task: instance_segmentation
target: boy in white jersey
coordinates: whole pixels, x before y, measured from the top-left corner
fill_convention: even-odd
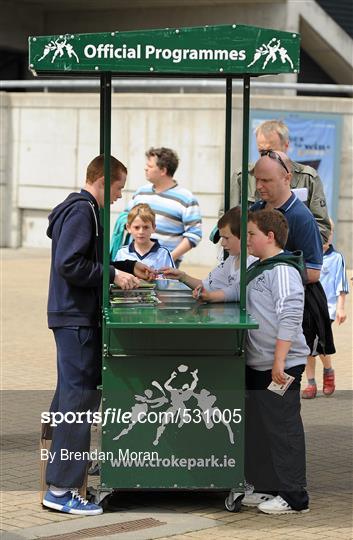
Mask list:
[[[116,261],[127,260],[131,260],[142,261],[150,267],[156,269],[164,267],[169,267],[174,268],[175,266],[172,256],[167,248],[160,246],[158,240],[151,239],[151,236],[155,230],[155,214],[148,204],[139,204],[132,209],[128,215],[126,227],[133,240],[130,244],[119,249],[115,259]]]
[[[209,302],[224,302],[233,300],[234,284],[240,281],[240,272],[240,207],[238,206],[227,211],[219,220],[217,224],[220,234],[222,248],[228,253],[228,257],[209,273],[207,277],[203,280],[193,277],[178,269],[163,269],[164,276],[168,278],[174,278],[184,283],[191,288],[195,289],[194,294],[196,297]],[[247,263],[250,264],[257,259],[253,257],[248,257]]]

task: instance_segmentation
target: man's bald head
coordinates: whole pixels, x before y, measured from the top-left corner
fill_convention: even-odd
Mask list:
[[[266,155],[261,156],[254,166],[253,173],[256,179],[256,188],[262,200],[266,201],[271,206],[277,208],[289,199],[291,193],[290,188],[291,172],[291,161],[284,152],[271,152]]]
[[[282,170],[286,174],[291,172],[292,167],[292,163],[285,152],[281,151],[275,151],[271,150],[261,150],[261,156],[257,162],[256,161],[255,167],[261,160],[266,158],[271,160],[275,162]]]

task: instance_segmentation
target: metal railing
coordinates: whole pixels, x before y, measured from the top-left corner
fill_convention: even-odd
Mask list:
[[[113,81],[113,91],[132,91],[144,92],[173,90],[181,93],[193,90],[207,92],[224,92],[225,86],[225,80],[196,79],[165,79],[115,78]],[[42,90],[47,93],[50,89],[63,90],[86,90],[99,89],[100,84],[99,79],[37,79],[35,80],[8,80],[0,81],[0,90],[22,90],[26,89],[34,91]],[[252,89],[275,90],[290,90],[310,93],[345,94],[353,95],[353,85],[315,84],[308,83],[272,82],[267,82],[252,80]],[[242,80],[233,79],[233,88],[241,90],[242,84]]]

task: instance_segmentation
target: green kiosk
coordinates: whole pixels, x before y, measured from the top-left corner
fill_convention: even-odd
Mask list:
[[[248,159],[250,76],[298,72],[300,39],[298,34],[269,29],[232,24],[217,26],[88,34],[67,34],[29,38],[29,62],[31,71],[37,76],[99,77],[101,86],[100,151],[105,157],[104,260],[103,291],[103,359],[102,412],[107,421],[102,430],[101,447],[104,457],[100,467],[101,480],[98,501],[116,489],[231,490],[225,502],[227,510],[239,511],[244,491],[244,385],[245,361],[244,342],[247,330],[257,328],[257,324],[246,311],[246,243],[247,181],[242,184],[241,262],[240,303],[206,305],[193,300],[187,291],[177,289],[170,283],[157,285],[156,304],[121,305],[112,302],[108,271],[110,234],[110,171],[108,158],[111,153],[111,99],[112,77],[153,77],[222,78],[226,80],[224,209],[229,209],[231,164],[232,82],[234,78],[243,78],[243,125],[242,178],[247,180]]]

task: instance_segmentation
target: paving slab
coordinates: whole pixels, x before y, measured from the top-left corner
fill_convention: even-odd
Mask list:
[[[163,512],[152,508],[143,514],[144,518],[148,517],[156,521],[156,525],[152,527],[141,530],[136,530],[129,532],[123,532],[113,536],[109,534],[109,525],[130,522],[137,520],[141,520],[141,513],[135,512],[106,513],[98,516],[87,517],[72,521],[69,519],[63,523],[53,523],[37,527],[30,527],[16,532],[16,537],[30,540],[39,538],[44,539],[55,535],[72,534],[83,529],[87,530],[105,526],[108,530],[103,534],[94,536],[94,540],[101,540],[104,538],[119,538],[126,540],[146,540],[203,529],[209,529],[217,525],[215,521],[210,519],[176,512]],[[12,536],[8,536],[9,540]]]
[[[124,522],[151,518],[164,524],[139,531],[127,532],[103,536],[114,539],[174,538],[174,540],[211,539],[281,540],[286,537],[295,540],[337,538],[344,540],[352,537],[352,302],[351,294],[347,299],[348,322],[334,329],[337,354],[333,357],[337,380],[337,390],[331,398],[323,397],[321,390],[316,400],[302,401],[302,412],[306,434],[308,473],[308,484],[311,500],[311,512],[303,515],[267,516],[259,513],[257,509],[246,508],[238,514],[224,512],[224,493],[125,493],[121,495],[118,511],[93,517],[70,516],[48,511],[40,506],[38,493],[39,485],[39,415],[50,403],[56,380],[55,351],[53,338],[46,325],[46,304],[49,269],[49,251],[45,249],[1,250],[3,300],[1,320],[3,361],[2,366],[2,450],[1,454],[2,476],[2,507],[1,538],[12,540],[24,538],[39,538]],[[184,268],[191,274],[201,278],[207,274],[208,268]],[[320,387],[322,383],[322,370],[318,363],[317,377]],[[89,484],[96,487],[98,477],[90,477]],[[97,429],[93,434],[93,440],[99,436]]]

